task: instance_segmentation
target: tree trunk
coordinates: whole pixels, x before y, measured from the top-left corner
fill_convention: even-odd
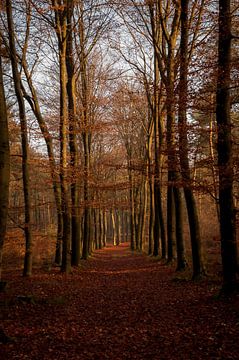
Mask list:
[[[218,156],[219,180],[219,196],[220,218],[221,249],[223,272],[223,285],[222,290],[225,292],[231,292],[239,288],[237,277],[238,266],[237,261],[237,250],[236,233],[235,214],[233,194],[233,171],[231,123],[230,114],[230,79],[231,57],[231,25],[230,0],[219,0],[219,32],[218,55],[218,75],[216,101],[216,114],[218,134],[218,142],[217,146]]]
[[[113,235],[113,244],[115,247],[116,243],[116,227],[115,222],[114,209],[112,209],[111,212],[112,229]]]
[[[67,80],[66,57],[67,24],[67,12],[65,7],[64,10],[60,10],[62,5],[66,5],[66,2],[60,0],[56,1],[52,0],[52,4],[55,8],[55,13],[56,31],[58,42],[59,57],[60,77],[60,171],[61,191],[62,199],[61,199],[63,223],[63,241],[62,262],[61,271],[67,273],[71,272],[71,216],[69,203],[68,186],[68,178],[67,180],[68,172],[68,121],[67,98]]]
[[[67,15],[67,31],[66,58],[67,80],[68,108],[69,134],[70,163],[71,169],[71,193],[72,213],[71,224],[72,232],[71,230],[72,257],[71,261],[72,265],[77,266],[79,265],[81,255],[79,250],[80,248],[80,218],[78,206],[79,199],[78,188],[77,168],[78,162],[77,146],[76,137],[76,109],[75,100],[76,96],[75,91],[75,77],[74,68],[73,49],[72,26],[72,19],[73,15],[74,5],[72,0],[68,0]]]
[[[18,103],[19,109],[19,115],[21,126],[22,157],[23,188],[24,194],[25,226],[24,224],[25,240],[25,252],[24,263],[23,276],[31,276],[32,272],[32,243],[31,220],[30,188],[29,167],[29,149],[27,129],[27,125],[25,107],[22,89],[21,88],[21,81],[20,74],[18,70],[17,54],[16,53],[15,43],[14,26],[12,16],[12,2],[9,0],[6,1],[7,17],[8,24],[9,42],[10,54],[12,69],[15,91]]]
[[[100,209],[96,208],[94,210],[93,220],[94,218],[94,234],[95,248],[98,249],[99,249],[99,245],[100,241],[99,236],[100,231],[98,230],[100,230],[99,217],[99,210]]]
[[[153,251],[153,242],[154,236],[153,232],[154,226],[154,218],[155,214],[154,207],[154,195],[153,191],[154,187],[153,181],[154,175],[151,168],[152,166],[152,151],[153,131],[154,127],[153,125],[153,121],[151,121],[151,131],[149,126],[149,131],[146,149],[147,153],[147,178],[148,186],[147,184],[149,195],[149,213],[148,234],[148,238],[149,236],[148,245],[148,255],[151,255]]]
[[[147,175],[144,179],[143,190],[143,199],[142,218],[142,222],[140,236],[140,249],[141,251],[145,251],[145,234],[146,222],[146,218],[148,203],[148,180]]]
[[[178,177],[177,172],[177,157],[176,150],[175,127],[175,120],[174,87],[174,62],[171,45],[170,47],[169,56],[168,60],[167,69],[167,77],[168,79],[166,88],[167,98],[166,102],[167,110],[167,145],[168,167],[168,174],[167,197],[167,228],[168,250],[168,261],[172,261],[174,257],[174,244],[176,243],[175,222],[176,220],[174,191],[175,186],[177,186],[176,182]]]
[[[136,248],[141,251],[141,241],[142,227],[142,223],[143,217],[142,219],[143,214],[142,209],[143,211],[143,183],[141,178],[141,182],[139,192],[139,201],[137,201],[138,206],[137,217],[137,223],[136,240]]]
[[[84,175],[83,179],[84,195],[84,228],[83,245],[83,249],[82,258],[87,259],[89,255],[90,229],[91,218],[90,214],[91,214],[89,205],[90,199],[89,179],[90,173],[90,138],[91,138],[89,122],[89,99],[88,92],[87,69],[87,58],[85,46],[86,41],[85,36],[85,32],[83,14],[83,2],[80,2],[80,13],[79,26],[80,48],[80,72],[81,90],[82,106],[83,108],[81,116],[82,116],[82,128],[83,126],[82,136],[84,156]]]
[[[193,192],[191,188],[191,178],[188,151],[187,118],[187,88],[188,66],[188,0],[181,0],[181,4],[182,8],[181,13],[181,24],[180,65],[179,101],[178,125],[179,129],[179,150],[181,171],[184,187],[184,192],[186,203],[189,223],[190,231],[193,266],[193,278],[201,277],[205,272],[202,258],[201,247],[201,242],[199,222],[196,204]]]
[[[90,236],[89,238],[90,230],[90,222],[89,193],[89,166],[90,162],[89,151],[89,135],[86,133],[83,134],[84,154],[84,180],[83,178],[84,184],[84,226],[83,247],[83,251],[82,255],[83,259],[87,259],[89,255],[89,246]]]
[[[177,261],[177,266],[176,271],[180,271],[185,269],[187,265],[185,253],[184,239],[183,236],[184,231],[183,230],[183,221],[182,214],[183,216],[182,203],[182,196],[180,188],[174,187],[173,191],[174,191],[175,212],[176,224],[176,241]]]
[[[176,211],[175,206],[176,206],[174,193],[175,187],[172,185],[173,181],[172,177],[172,173],[170,170],[168,173],[167,200],[167,239],[168,237],[167,246],[167,259],[169,263],[172,262],[175,257],[175,252],[174,247],[175,249],[176,235]],[[178,203],[177,206],[179,205]]]
[[[98,248],[101,249],[102,249],[103,245],[104,227],[103,229],[103,217],[102,219],[103,215],[102,211],[99,207],[98,212],[97,222],[98,228],[98,232],[99,230],[98,237]]]
[[[6,231],[7,223],[9,193],[10,169],[10,154],[9,143],[8,124],[6,102],[4,88],[3,80],[2,63],[2,58],[0,53],[0,282],[2,278],[2,264],[3,248]],[[1,40],[0,43],[1,46]]]
[[[117,241],[116,239],[117,245],[120,245],[121,243],[121,229],[122,231],[121,226],[121,215],[119,210],[116,210],[116,214],[117,230]]]
[[[220,221],[220,214],[218,198],[218,190],[217,177],[217,173],[215,164],[214,147],[213,135],[215,134],[215,131],[213,127],[214,120],[213,122],[214,114],[211,114],[210,117],[210,125],[209,142],[210,156],[211,168],[213,184],[213,193],[215,200],[215,204],[218,220],[219,223]]]
[[[121,242],[124,243],[125,241],[125,233],[126,229],[125,224],[125,213],[123,209],[121,209]]]
[[[154,122],[154,138],[155,160],[155,173],[153,185],[154,185],[154,206],[155,210],[154,223],[154,243],[153,256],[159,256],[160,239],[161,237],[161,255],[162,259],[166,259],[166,236],[164,220],[162,204],[161,178],[161,171],[160,171],[162,159],[162,154],[161,150],[163,145],[163,123],[160,117],[160,102],[159,79],[159,75],[158,60],[155,54],[154,63],[154,74],[155,78],[154,83],[154,108],[153,112]]]
[[[133,252],[134,251],[136,246],[136,242],[135,221],[135,206],[134,193],[133,174],[132,166],[131,151],[128,155],[128,168],[129,184],[130,188],[129,190],[130,210],[130,232],[131,230],[130,247]]]
[[[107,215],[105,210],[103,210],[103,246],[105,247],[107,243]]]
[[[154,198],[154,191],[153,176],[154,175],[150,174],[149,184],[150,200],[150,204],[149,223],[149,238],[148,251],[148,255],[151,255],[153,252],[154,234],[154,219],[155,215]]]

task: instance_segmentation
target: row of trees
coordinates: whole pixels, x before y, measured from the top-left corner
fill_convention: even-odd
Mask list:
[[[224,281],[224,290],[233,290],[237,285],[237,254],[235,205],[237,188],[235,174],[237,170],[236,144],[237,98],[236,76],[239,66],[234,60],[236,46],[234,30],[238,20],[236,3],[228,1],[213,2],[208,0],[123,1],[119,4],[112,1],[48,0],[40,1],[28,0],[6,1],[1,8],[1,54],[5,75],[10,74],[9,63],[12,76],[2,79],[2,127],[7,130],[7,107],[9,119],[19,113],[24,201],[24,229],[26,244],[24,275],[32,275],[32,205],[31,146],[42,146],[44,139],[45,147],[40,154],[52,186],[57,231],[55,260],[67,274],[73,265],[78,266],[81,258],[87,259],[94,248],[105,245],[107,234],[126,234],[130,230],[131,249],[145,251],[170,262],[177,258],[177,270],[184,270],[187,265],[185,246],[184,207],[186,207],[192,256],[193,278],[199,278],[205,274],[201,245],[200,223],[195,193],[207,191],[215,200],[220,222]],[[5,229],[9,175],[9,162],[8,135],[6,130],[1,132],[3,140],[3,167],[3,207],[1,245],[2,250]],[[42,133],[34,142],[29,135],[29,122],[32,121],[31,133]],[[17,100],[17,104],[4,96],[4,91]],[[209,40],[214,45],[205,53]],[[204,177],[199,179],[199,168]]]

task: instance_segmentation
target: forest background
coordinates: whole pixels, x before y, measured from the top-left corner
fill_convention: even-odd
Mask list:
[[[22,275],[31,276],[34,265],[56,263],[66,273],[108,242],[119,243],[129,241],[132,250],[141,251],[170,263],[176,261],[175,268],[179,270],[192,269],[192,278],[199,278],[209,271],[223,272],[223,289],[233,291],[238,283],[237,231],[238,227],[238,63],[238,1],[184,0],[147,1],[57,0],[6,0],[1,3],[0,33],[1,49],[1,97],[1,191],[0,268],[8,267],[14,255],[14,267],[24,258]]]

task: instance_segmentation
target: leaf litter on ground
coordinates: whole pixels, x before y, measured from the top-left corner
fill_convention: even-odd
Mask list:
[[[93,256],[78,269],[74,268],[71,274],[67,276],[53,268],[50,272],[38,271],[30,278],[22,278],[19,270],[6,272],[5,276],[8,283],[6,291],[0,294],[1,316],[0,328],[6,337],[5,341],[0,335],[0,359],[27,359],[42,360],[46,359],[117,360],[135,360],[220,359],[239,359],[239,296],[226,299],[214,297],[221,285],[206,279],[200,282],[184,281],[173,281],[175,268],[145,256],[131,253],[127,243],[116,247],[110,246],[94,252]]]

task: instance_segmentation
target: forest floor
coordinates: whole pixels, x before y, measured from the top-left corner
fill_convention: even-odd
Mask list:
[[[37,360],[50,359],[112,360],[181,359],[185,360],[200,359],[239,359],[239,296],[226,299],[217,296],[220,286],[219,281],[208,279],[198,282],[193,282],[175,277],[174,266],[167,266],[146,256],[132,253],[125,244],[117,247],[110,247],[96,251],[88,261],[83,261],[79,269],[74,269],[71,275],[65,276],[55,267],[49,272],[37,270],[31,278],[22,278],[20,269],[4,271],[4,277],[8,282],[5,292],[0,293],[1,316],[0,321],[0,332],[4,332],[7,336],[0,335],[0,359],[28,359]]]

